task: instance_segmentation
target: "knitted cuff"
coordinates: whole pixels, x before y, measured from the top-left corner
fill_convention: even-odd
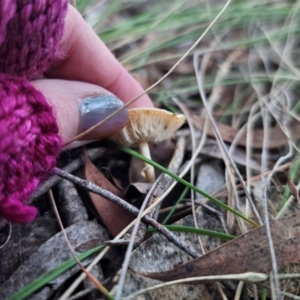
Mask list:
[[[61,148],[61,141],[58,134],[58,127],[51,108],[42,94],[33,87],[26,79],[0,74],[0,170],[0,215],[12,222],[23,223],[27,223],[33,220],[37,213],[37,209],[26,204],[30,195],[38,185],[42,179],[46,177],[49,170],[55,166],[56,160]]]
[[[48,69],[53,58],[58,57],[58,43],[63,36],[64,21],[67,10],[68,0],[1,0],[0,9],[0,73],[3,73],[25,77],[31,79]]]

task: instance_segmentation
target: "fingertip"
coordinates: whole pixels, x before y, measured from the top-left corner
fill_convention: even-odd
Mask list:
[[[80,132],[85,132],[114,113],[124,105],[122,101],[113,95],[101,95],[99,96],[94,96],[85,98],[80,101],[81,123]],[[80,140],[100,139],[108,137],[115,134],[121,130],[126,124],[128,115],[126,107],[119,112],[106,121],[105,122],[83,136]]]
[[[124,105],[122,101],[106,90],[98,86],[87,83],[74,81],[42,79],[31,82],[38,90],[42,92],[46,99],[52,106],[59,128],[59,132],[64,144],[72,140],[83,131],[98,123],[103,120],[119,108]],[[121,130],[126,123],[127,119],[127,110],[125,109],[86,136],[84,140],[101,139],[110,136]],[[72,148],[78,146],[79,144],[72,144]]]

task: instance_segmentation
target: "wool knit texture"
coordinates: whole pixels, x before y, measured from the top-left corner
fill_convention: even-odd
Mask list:
[[[7,74],[25,77],[30,79],[48,69],[50,64],[54,58],[58,56],[58,43],[63,34],[64,20],[67,8],[67,0],[1,0],[0,9],[0,72]]]
[[[58,43],[62,37],[65,17],[68,4],[68,0],[2,0],[0,6],[0,218],[3,217],[9,221],[19,223],[27,223],[33,221],[37,214],[37,209],[29,204],[30,196],[42,180],[46,178],[50,170],[55,166],[56,160],[61,148],[61,142],[58,132],[58,127],[51,108],[44,96],[31,85],[29,81],[47,70],[54,58],[60,56]]]

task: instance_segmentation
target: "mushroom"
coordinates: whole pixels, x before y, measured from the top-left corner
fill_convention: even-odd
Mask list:
[[[150,159],[151,159],[151,156],[148,142],[155,143],[165,140],[170,137],[178,129],[185,123],[185,115],[172,113],[162,109],[148,108],[137,108],[128,110],[128,120],[124,128],[117,134],[109,139],[120,145],[130,147],[138,146],[141,154]],[[155,181],[155,176],[154,167],[145,163],[144,173],[145,172],[147,182],[152,183]]]

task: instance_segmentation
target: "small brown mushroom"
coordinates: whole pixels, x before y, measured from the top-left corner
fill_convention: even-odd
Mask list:
[[[138,108],[134,109],[128,110],[128,120],[125,127],[117,134],[111,137],[111,140],[120,145],[131,147],[138,146],[141,154],[150,159],[151,157],[148,142],[155,143],[162,141],[172,136],[174,132],[184,124],[185,120],[185,115],[172,113],[165,110],[152,108]],[[145,173],[147,182],[152,183],[155,181],[155,174],[153,166],[149,165],[145,163]]]

